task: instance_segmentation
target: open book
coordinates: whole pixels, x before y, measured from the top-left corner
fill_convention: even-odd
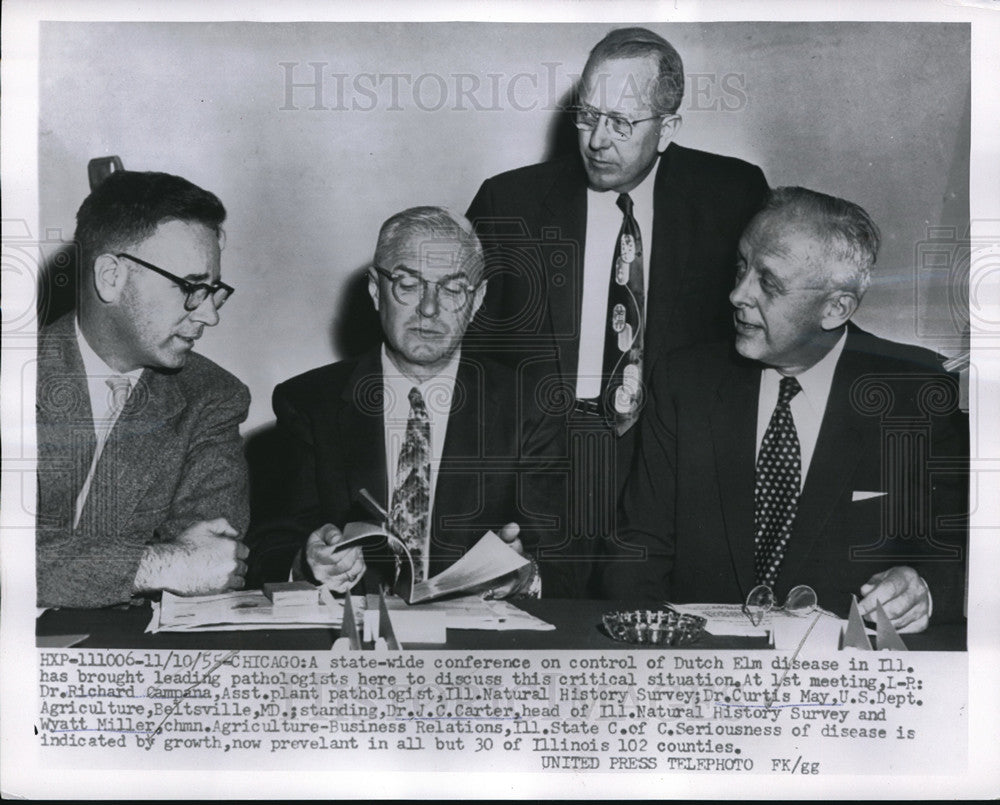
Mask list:
[[[445,570],[434,577],[415,583],[415,564],[412,555],[401,540],[382,526],[364,522],[351,522],[343,528],[343,538],[337,545],[338,549],[353,545],[365,547],[387,544],[397,559],[397,576],[394,588],[396,594],[410,604],[433,600],[449,594],[468,591],[485,586],[501,577],[515,572],[530,573],[531,567],[530,560],[518,554],[492,531],[486,532],[469,551]]]

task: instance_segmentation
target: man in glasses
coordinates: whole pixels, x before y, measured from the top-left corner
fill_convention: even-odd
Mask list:
[[[445,570],[490,528],[521,554],[534,554],[556,534],[561,521],[543,518],[566,494],[559,494],[542,468],[559,421],[526,413],[513,372],[488,358],[470,360],[462,351],[462,339],[486,292],[481,245],[467,220],[438,207],[416,207],[391,216],[381,227],[367,286],[383,330],[383,346],[357,358],[318,368],[280,384],[272,396],[279,432],[290,453],[291,498],[289,515],[255,524],[251,530],[251,583],[288,580],[290,574],[323,584],[337,593],[352,589],[366,572],[366,560],[360,548],[338,548],[343,526],[349,521],[371,521],[374,515],[358,504],[364,489],[388,515],[389,525],[414,555],[418,581]],[[546,595],[561,595],[559,562],[547,564],[540,556]],[[538,573],[533,577],[502,584],[497,594],[540,591]],[[392,583],[392,566],[376,569],[382,580]]]
[[[898,630],[919,631],[934,621],[961,619],[967,503],[968,421],[960,409],[957,379],[942,369],[941,357],[925,349],[884,340],[860,329],[851,320],[869,285],[881,236],[868,214],[856,204],[802,188],[778,188],[741,238],[732,302],[735,340],[691,348],[656,362],[635,462],[624,493],[619,559],[605,567],[605,593],[654,601],[743,603],[757,584],[767,587],[779,605],[798,584],[812,587],[821,607],[845,615],[853,593],[859,597],[861,615],[871,618],[879,601]]]
[[[574,461],[575,489],[586,490],[573,503],[580,515],[575,534],[599,540],[614,530],[614,503],[628,467],[651,361],[661,353],[726,334],[728,323],[727,301],[738,234],[761,204],[767,187],[761,170],[744,162],[683,147],[674,141],[680,129],[684,74],[680,55],[663,37],[643,28],[612,30],[591,52],[583,71],[572,119],[578,131],[579,154],[501,174],[484,182],[467,213],[486,245],[490,286],[482,319],[482,338],[516,367],[524,367],[544,387],[561,380],[564,397],[571,402],[571,442],[588,441],[600,446],[583,452],[601,457],[593,463]],[[554,362],[539,362],[541,355],[554,356]],[[583,510],[599,513],[588,521]]]
[[[249,394],[242,382],[192,350],[206,329],[219,323],[219,311],[234,289],[220,280],[220,258],[224,207],[215,195],[168,173],[115,172],[94,189],[77,212],[76,240],[80,259],[79,308],[39,332],[37,399],[38,468],[37,573],[39,606],[94,607],[127,602],[135,596],[165,590],[181,594],[205,594],[243,587],[247,550],[241,539],[248,521],[247,476],[238,427],[248,414]]]

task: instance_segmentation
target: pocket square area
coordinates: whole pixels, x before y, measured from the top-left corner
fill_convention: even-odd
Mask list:
[[[884,496],[888,493],[887,492],[873,491],[860,491],[856,490],[852,492],[852,502],[856,502]]]

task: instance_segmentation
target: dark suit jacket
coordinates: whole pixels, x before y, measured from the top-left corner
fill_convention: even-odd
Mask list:
[[[489,529],[496,531],[507,522],[518,521],[526,549],[539,554],[545,596],[571,595],[559,562],[549,560],[544,548],[556,545],[565,526],[558,502],[565,499],[565,476],[551,461],[552,442],[559,422],[524,411],[512,371],[489,359],[464,359],[460,362],[437,481],[431,521],[430,571],[433,576],[454,562]],[[251,530],[250,584],[286,580],[294,559],[311,532],[327,522],[342,528],[349,521],[373,521],[373,516],[355,502],[358,491],[365,488],[386,508],[388,496],[382,405],[382,376],[379,350],[374,350],[355,360],[347,360],[310,371],[277,386],[272,397],[279,432],[289,453],[291,492],[288,516],[256,524]]]
[[[790,587],[806,583],[816,590],[821,606],[844,615],[852,594],[875,573],[895,565],[913,565],[928,582],[933,596],[935,621],[959,618],[962,610],[967,501],[968,420],[958,408],[957,380],[941,370],[939,357],[929,351],[880,339],[850,325],[844,350],[836,368],[830,394],[775,592],[781,600]],[[645,551],[645,559],[618,548],[616,560],[604,568],[604,592],[610,597],[638,598],[652,602],[741,602],[754,584],[754,474],[760,365],[738,357],[727,342],[686,350],[654,366],[652,406],[646,409],[635,462],[623,496],[621,540]],[[855,500],[855,492],[883,492],[888,494]]]
[[[245,385],[207,359],[191,353],[184,368],[174,373],[144,370],[102,451],[78,526],[72,527],[76,498],[92,462],[96,441],[84,369],[75,335],[73,313],[39,332],[37,385],[38,497],[36,532],[37,594],[39,606],[94,607],[129,601],[140,558],[147,544],[172,539],[194,522],[223,517],[242,533],[248,523],[247,474],[238,424],[246,418],[250,399]]]
[[[488,297],[471,333],[480,347],[493,351],[516,368],[522,360],[554,351],[559,375],[575,385],[578,358],[588,183],[579,155],[514,170],[485,180],[467,212],[487,250]],[[646,374],[655,357],[686,345],[729,336],[732,328],[728,294],[732,290],[738,238],[748,221],[761,208],[768,187],[760,168],[739,160],[670,144],[659,160],[654,185],[654,233],[642,233],[648,260],[647,332],[644,345]],[[609,278],[612,246],[608,245]]]

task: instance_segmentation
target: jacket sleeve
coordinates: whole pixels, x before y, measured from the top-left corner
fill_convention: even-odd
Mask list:
[[[243,536],[249,520],[247,469],[238,425],[247,417],[250,397],[245,385],[226,385],[205,394],[189,412],[181,428],[186,440],[178,456],[150,456],[148,465],[125,467],[114,460],[115,443],[110,440],[98,465],[79,527],[71,530],[67,521],[61,535],[40,535],[37,552],[37,597],[40,606],[96,607],[128,602],[134,593],[133,583],[143,553],[150,544],[170,541],[195,522],[223,517]],[[121,493],[122,483],[132,473],[151,473],[155,483],[134,512],[118,512],[113,496]],[[176,463],[176,474],[157,471],[160,466],[172,470]],[[148,427],[163,427],[163,423],[149,422]]]

